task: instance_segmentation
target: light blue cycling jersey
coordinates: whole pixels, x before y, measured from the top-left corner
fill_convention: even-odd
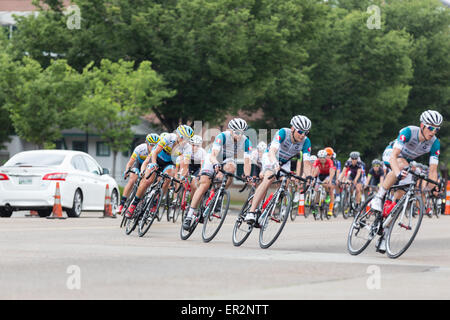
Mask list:
[[[392,148],[401,149],[400,157],[404,158],[409,162],[427,153],[431,154],[429,164],[439,164],[440,147],[440,143],[436,136],[429,140],[421,142],[419,141],[420,127],[414,126],[409,126],[400,130],[398,137],[393,144],[391,142],[383,152],[388,153]]]
[[[136,160],[137,160],[139,164],[142,164],[145,160],[147,157],[149,153],[148,150],[147,143],[142,143],[135,148],[131,157]]]
[[[188,143],[181,144],[175,145],[177,140],[177,135],[173,133],[164,133],[160,135],[160,140],[158,144],[152,149],[152,153],[156,149],[159,144],[163,149],[158,155],[158,157],[165,162],[171,162],[175,164],[177,157],[182,156],[189,162],[192,154],[192,146]]]
[[[252,145],[250,141],[247,136],[243,135],[236,143],[232,136],[230,131],[225,131],[217,135],[212,147],[208,152],[209,155],[213,150],[219,151],[218,159],[220,163],[220,152],[222,155],[223,160],[229,159],[233,159],[242,158],[242,152],[243,154],[243,158],[251,158]]]
[[[311,151],[311,144],[310,140],[307,136],[300,142],[293,142],[291,139],[291,128],[281,128],[276,134],[274,138],[268,147],[266,151],[267,153],[272,145],[278,149],[277,156],[281,164],[286,164],[289,160],[303,152],[303,156],[305,160],[309,160],[310,155]]]

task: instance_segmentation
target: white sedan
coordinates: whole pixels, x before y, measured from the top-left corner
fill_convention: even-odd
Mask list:
[[[55,200],[56,183],[59,182],[62,207],[69,217],[79,217],[82,211],[104,211],[106,187],[108,183],[111,197],[112,212],[115,212],[119,199],[119,189],[115,180],[108,174],[108,170],[102,168],[89,154],[77,151],[57,150],[36,150],[18,153],[8,160],[0,169],[0,217],[10,217],[13,211],[22,210],[36,210],[41,217],[45,217],[51,214]]]

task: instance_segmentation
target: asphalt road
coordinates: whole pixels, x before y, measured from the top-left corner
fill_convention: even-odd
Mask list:
[[[234,247],[230,239],[235,216],[230,214],[218,236],[210,243],[202,243],[200,228],[186,242],[179,238],[180,223],[156,222],[145,237],[139,238],[136,233],[128,236],[119,227],[120,219],[101,219],[101,213],[84,213],[79,219],[54,220],[24,217],[21,213],[0,220],[0,299],[222,299],[392,299],[450,299],[450,220],[448,216],[430,219],[425,217],[416,240],[404,255],[395,260],[375,252],[373,243],[359,257],[347,254],[346,243],[350,221],[340,218],[320,222],[300,217],[294,222],[289,221],[276,243],[269,249],[261,249],[258,244],[258,233],[254,232],[242,247]]]

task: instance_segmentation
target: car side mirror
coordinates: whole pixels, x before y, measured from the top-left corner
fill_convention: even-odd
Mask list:
[[[102,175],[109,174],[109,172],[110,174],[109,169],[105,168],[102,168],[103,172],[102,170]]]

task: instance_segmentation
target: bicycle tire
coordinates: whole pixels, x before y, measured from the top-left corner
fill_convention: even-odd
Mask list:
[[[155,192],[146,203],[145,207],[144,208],[143,213],[140,218],[138,225],[138,233],[139,237],[143,237],[148,231],[153,223],[157,215],[156,211],[153,213],[149,211],[153,208],[151,208],[151,205],[155,197],[161,196],[159,192]]]
[[[390,227],[388,228],[386,238],[386,253],[389,258],[395,259],[401,256],[410,246],[414,240],[420,228],[423,217],[424,211],[424,205],[422,199],[420,195],[419,195],[409,199],[408,203],[405,203],[394,212],[394,216]],[[407,230],[406,225],[401,221],[398,222],[398,219],[403,218],[402,212],[405,205],[407,206],[405,212],[406,213],[413,217],[414,207],[411,207],[408,211],[408,204],[414,205],[413,203],[417,201],[419,205],[417,216],[417,222],[415,227],[411,234],[410,238],[402,248],[398,250],[394,250],[392,243],[391,244],[392,238],[393,230],[397,230],[397,225],[402,228]]]
[[[251,195],[246,201],[243,206],[234,225],[232,236],[232,241],[234,246],[240,246],[246,241],[253,229],[254,225],[255,224],[248,224],[248,223],[244,221],[245,217],[251,206],[251,202],[254,196],[255,195]],[[240,237],[239,238],[239,234],[242,234],[244,236]],[[245,227],[241,229],[241,226]],[[239,231],[243,232],[239,233]]]
[[[290,201],[290,197],[289,193],[284,194],[280,193],[275,202],[271,205],[269,213],[265,217],[260,229],[259,242],[261,248],[266,249],[270,247],[278,238],[282,231],[287,221],[288,216],[290,208],[289,209]],[[271,240],[266,241],[264,238],[265,233],[268,229],[268,225],[274,225],[277,221],[279,225],[274,229],[278,231],[276,231],[274,236],[267,237]],[[274,213],[277,208],[278,204],[280,204],[280,215],[278,219],[277,215]],[[287,199],[284,209],[285,211],[284,215],[281,211],[283,208],[283,200]]]
[[[120,228],[122,228],[124,226],[127,219],[125,215],[126,212],[129,206],[131,205],[132,201],[134,198],[138,188],[138,185],[134,185],[132,191],[128,197],[125,202],[121,213],[122,217],[122,222],[121,220]]]
[[[311,200],[310,202],[311,197],[311,193],[308,189],[308,191],[305,195],[305,196],[304,217],[306,218],[310,215],[311,211]]]
[[[359,212],[356,215],[350,227],[347,240],[347,248],[348,252],[352,255],[358,255],[364,251],[376,235],[374,228],[374,223],[378,223],[377,218],[376,212],[371,209],[367,210],[366,209],[368,205],[374,196],[372,194],[366,201]],[[367,230],[367,238],[361,237],[363,240],[361,245],[355,245],[353,239],[359,236],[359,232],[362,230]],[[372,218],[372,221],[368,220]],[[356,232],[354,236],[354,231]]]
[[[291,221],[295,221],[295,220],[297,216],[298,208],[298,206],[296,207],[297,209],[296,211],[295,208],[293,204],[294,203],[291,203],[290,216]],[[292,196],[291,197],[292,199]]]
[[[223,190],[222,194],[216,194],[214,201],[211,206],[210,204],[210,209],[206,218],[205,218],[202,230],[202,238],[205,243],[210,242],[217,235],[221,228],[226,218],[229,209],[230,199],[230,194],[228,190]],[[217,226],[212,228],[212,233],[209,237],[207,230],[217,218],[219,219]],[[221,202],[220,216],[214,211],[219,204],[219,199]],[[220,199],[220,195],[222,198]]]
[[[202,201],[200,202],[200,206],[197,213],[198,216],[195,217],[190,229],[188,230],[184,230],[183,225],[181,225],[180,232],[180,237],[182,240],[186,240],[192,235],[196,228],[199,223],[201,215],[203,215],[204,209],[204,205],[206,201],[209,196],[209,192],[206,192],[203,197]],[[187,208],[183,214],[183,223],[188,212]]]
[[[125,227],[125,233],[128,235],[130,235],[135,229],[137,225],[140,218],[140,216],[142,212],[142,207],[144,203],[144,201],[140,201],[136,207],[132,218],[126,218]]]
[[[342,214],[344,218],[345,219],[349,218],[350,214],[351,204],[351,196],[345,189],[343,192],[342,212]]]

